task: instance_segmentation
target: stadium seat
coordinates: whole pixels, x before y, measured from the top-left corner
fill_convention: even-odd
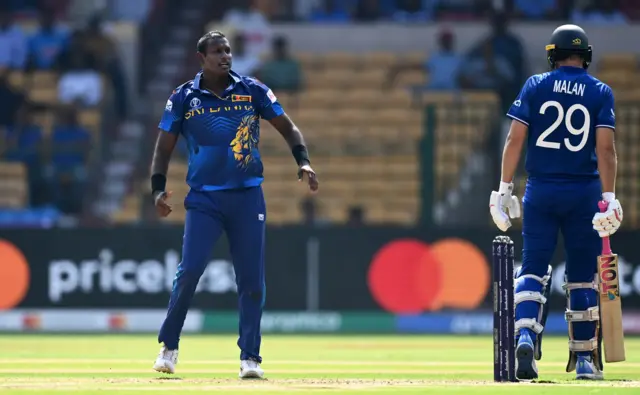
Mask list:
[[[616,54],[608,54],[604,55],[597,65],[598,72],[606,71],[611,70],[622,70],[637,71],[638,65],[638,61],[637,56],[633,53],[618,53]]]
[[[396,54],[388,52],[371,52],[363,55],[362,59],[362,63],[365,67],[370,68],[387,69],[395,65],[399,62],[399,58]]]
[[[56,89],[58,81],[58,76],[55,72],[43,71],[35,71],[31,76],[30,86],[40,89],[40,88],[45,89]]]
[[[50,88],[40,87],[29,90],[29,99],[33,102],[38,104],[52,106],[56,104],[58,99],[58,92],[56,88]]]
[[[394,80],[394,87],[399,88],[406,88],[419,87],[425,85],[427,81],[427,77],[424,71],[417,70],[411,70],[399,73]]]
[[[360,66],[360,64],[362,61],[361,57],[355,54],[348,52],[333,52],[326,55],[323,60],[324,64],[329,66],[332,69],[354,69]]]
[[[25,73],[21,71],[12,71],[9,75],[9,82],[12,87],[21,91],[25,89],[26,79]]]
[[[2,179],[2,183],[0,183],[0,207],[5,208],[21,208],[26,206],[28,202],[28,194],[27,171],[26,167],[22,163],[6,162],[0,162],[0,179]]]

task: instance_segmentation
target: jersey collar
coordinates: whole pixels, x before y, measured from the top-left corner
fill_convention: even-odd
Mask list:
[[[203,93],[212,94],[208,91],[204,90],[200,88],[200,83],[203,75],[203,71],[198,72],[193,80],[193,82],[192,86],[194,90],[197,90]],[[231,77],[233,82],[231,84],[226,90],[227,91],[232,90],[236,85],[237,84],[241,82],[241,80],[238,74],[230,70],[229,74]]]
[[[570,73],[575,73],[579,74],[582,73],[586,73],[586,71],[585,69],[581,67],[567,66],[559,66],[561,67],[557,68],[563,72]]]

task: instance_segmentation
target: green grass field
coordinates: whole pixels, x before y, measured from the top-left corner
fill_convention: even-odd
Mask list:
[[[564,372],[567,354],[566,338],[549,338],[545,340],[544,359],[540,364],[541,382],[499,384],[492,381],[492,343],[490,337],[422,336],[303,336],[265,335],[263,341],[263,363],[268,379],[259,381],[241,381],[237,378],[239,353],[233,336],[211,336],[189,335],[183,337],[177,375],[164,376],[152,371],[151,367],[158,350],[154,335],[8,335],[0,336],[0,394],[74,394],[138,394],[142,392],[168,391],[173,394],[189,394],[200,391],[230,394],[265,392],[320,394],[519,394],[640,394],[640,338],[627,338],[627,362],[605,366],[606,381],[594,383],[573,381],[573,376]]]

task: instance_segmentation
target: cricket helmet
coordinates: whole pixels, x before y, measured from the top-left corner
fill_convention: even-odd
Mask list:
[[[588,68],[592,60],[592,47],[589,43],[588,38],[584,30],[580,26],[569,24],[558,27],[553,33],[549,43],[546,47],[548,61],[551,69],[555,69],[557,61],[563,60],[573,55],[579,55],[583,60],[583,65],[584,69]]]

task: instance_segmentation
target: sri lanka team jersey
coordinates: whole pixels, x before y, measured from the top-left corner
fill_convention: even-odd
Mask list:
[[[159,128],[168,133],[181,135],[186,141],[189,153],[187,183],[193,189],[203,191],[246,188],[260,185],[263,180],[263,166],[258,148],[260,136],[259,117],[269,120],[285,113],[283,109],[270,89],[254,78],[242,76],[230,71],[231,84],[220,97],[201,87],[202,72],[198,73],[194,79],[183,84],[174,90],[166,104]]]

